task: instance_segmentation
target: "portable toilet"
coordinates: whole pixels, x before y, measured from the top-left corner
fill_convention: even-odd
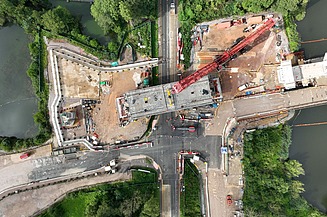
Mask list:
[[[143,85],[146,86],[150,85],[149,84],[149,79],[147,78],[146,77],[143,81]]]

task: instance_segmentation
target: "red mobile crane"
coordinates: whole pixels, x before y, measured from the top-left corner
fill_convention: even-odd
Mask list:
[[[231,48],[227,50],[220,56],[211,63],[198,70],[192,74],[186,77],[175,84],[173,85],[172,89],[172,93],[174,94],[179,93],[189,86],[194,83],[200,79],[204,76],[208,74],[215,69],[221,70],[222,66],[226,63],[235,55],[256,39],[266,31],[273,27],[275,23],[274,19],[270,18],[260,27],[254,32],[252,33],[247,37]]]

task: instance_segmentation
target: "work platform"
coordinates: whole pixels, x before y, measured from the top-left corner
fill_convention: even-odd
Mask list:
[[[126,115],[120,115],[121,120],[122,119],[127,117],[132,120],[137,119],[141,117],[155,115],[159,114],[172,112],[184,109],[188,109],[212,104],[214,102],[213,99],[214,94],[211,88],[208,76],[205,76],[197,82],[193,84],[186,89],[182,92],[176,94],[172,94],[171,90],[173,86],[176,82],[165,84],[137,90],[131,91],[127,93],[122,97],[117,99],[117,106],[120,114],[128,114]]]

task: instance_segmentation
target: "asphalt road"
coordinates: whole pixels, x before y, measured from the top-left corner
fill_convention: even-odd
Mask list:
[[[170,71],[168,62],[169,60],[169,50],[170,46],[169,41],[169,6],[170,2],[166,0],[162,0],[161,3],[162,24],[161,25],[161,40],[162,54],[161,52],[162,60],[162,65],[161,67],[162,71],[160,72],[161,76],[161,83],[169,83],[170,81],[169,74],[170,76]]]
[[[221,138],[217,136],[203,136],[204,129],[201,123],[193,122],[183,122],[178,118],[176,118],[174,113],[161,115],[157,125],[158,129],[152,133],[149,139],[154,143],[153,147],[148,147],[136,149],[129,149],[121,150],[121,152],[131,155],[137,155],[141,154],[150,156],[161,166],[163,174],[163,185],[171,185],[171,217],[179,216],[179,196],[180,190],[178,168],[178,152],[182,150],[190,151],[198,151],[205,160],[209,162],[209,167],[216,168],[220,167],[221,158],[220,154]],[[172,130],[171,124],[175,126],[196,126],[196,132],[180,131]]]

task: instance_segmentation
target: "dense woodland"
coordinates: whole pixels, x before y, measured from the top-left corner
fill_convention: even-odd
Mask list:
[[[137,172],[133,172],[133,177],[132,181],[112,184],[105,184],[71,193],[66,198],[50,207],[47,211],[40,215],[40,217],[121,217],[128,217],[132,216],[145,217],[160,217],[159,198],[159,184],[157,180],[157,175],[155,172],[149,173]]]
[[[246,133],[244,141],[244,156],[243,163],[245,175],[244,207],[247,216],[256,217],[262,216],[269,217],[279,216],[300,217],[312,217],[325,216],[316,209],[309,205],[305,199],[300,195],[304,190],[303,183],[295,179],[300,175],[304,175],[304,171],[301,164],[298,161],[289,159],[288,149],[291,143],[291,128],[287,125],[281,125],[275,128],[270,128],[258,130],[252,133]]]
[[[289,38],[291,50],[294,51],[299,48],[299,36],[294,21],[303,19],[305,15],[305,11],[308,0],[212,0],[208,1],[198,0],[179,0],[179,20],[181,24],[181,30],[184,40],[184,47],[183,51],[185,59],[184,63],[186,68],[190,67],[190,54],[192,46],[190,39],[191,34],[191,30],[196,24],[204,21],[208,21],[223,17],[241,16],[247,13],[259,13],[263,11],[272,11],[281,13],[284,16],[286,32]]]

